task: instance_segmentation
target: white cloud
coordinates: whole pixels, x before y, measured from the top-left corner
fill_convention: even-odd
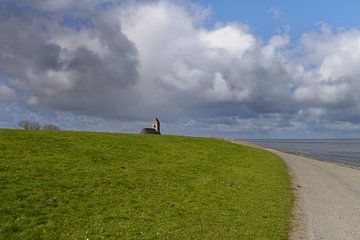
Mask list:
[[[163,102],[172,102],[171,109],[178,108],[200,107],[209,101],[213,103],[220,102],[232,102],[245,103],[252,109],[261,107],[263,101],[270,105],[291,96],[276,96],[278,92],[288,88],[292,79],[300,74],[296,65],[286,59],[281,52],[290,41],[289,36],[285,35],[276,35],[266,44],[250,32],[248,26],[238,23],[228,23],[218,24],[213,28],[206,28],[199,23],[197,18],[189,13],[185,6],[171,3],[166,1],[157,1],[144,4],[131,5],[130,9],[115,9],[113,13],[121,24],[123,32],[135,45],[139,51],[140,79],[137,85],[143,97],[150,96],[151,102],[143,103],[150,109],[155,106],[162,106]],[[283,74],[279,78],[277,74]]]
[[[242,89],[233,89],[230,87],[228,82],[224,80],[223,75],[220,73],[218,71],[215,75],[212,88],[206,90],[203,95],[207,99],[211,101],[217,102],[228,101],[242,101],[249,97],[250,94],[248,89],[240,90]]]
[[[358,95],[360,91],[360,71],[358,67],[360,63],[360,31],[356,29],[334,31],[329,25],[322,23],[320,26],[320,32],[307,33],[303,35],[301,40],[304,52],[304,56],[303,61],[305,65],[316,66],[307,70],[307,77],[300,84],[294,92],[294,100],[305,103],[309,106],[324,106],[330,109],[349,109],[358,107],[360,103]],[[349,115],[349,120],[354,117]]]
[[[272,37],[267,45],[263,48],[263,53],[266,57],[270,57],[274,55],[277,51],[278,50],[286,47],[290,42],[290,37],[287,35],[276,35]]]
[[[301,102],[309,103],[312,105],[326,105],[336,107],[346,107],[349,103],[353,103],[350,98],[352,97],[350,86],[344,83],[339,84],[330,85],[326,84],[319,84],[313,85],[306,87],[299,87],[294,93],[294,98]]]
[[[200,31],[199,34],[200,41],[202,41],[204,45],[211,49],[218,51],[224,51],[232,56],[236,58],[241,58],[244,53],[249,50],[255,47],[256,41],[255,37],[247,32],[249,31],[246,26],[237,24],[230,23],[230,24],[225,25],[209,31],[208,30]]]

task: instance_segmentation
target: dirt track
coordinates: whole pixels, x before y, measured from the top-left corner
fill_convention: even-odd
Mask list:
[[[291,173],[294,177],[294,186],[297,197],[297,205],[295,211],[296,215],[295,220],[295,227],[290,239],[331,240],[335,239],[342,240],[360,240],[360,170],[354,169],[290,154],[274,151],[278,155],[283,158],[289,167]]]

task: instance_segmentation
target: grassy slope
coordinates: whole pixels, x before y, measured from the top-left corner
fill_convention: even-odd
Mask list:
[[[286,239],[287,235],[293,197],[285,165],[280,159],[271,153],[214,139],[207,139],[171,136],[154,136],[95,133],[0,130],[0,238],[9,239],[183,239]]]

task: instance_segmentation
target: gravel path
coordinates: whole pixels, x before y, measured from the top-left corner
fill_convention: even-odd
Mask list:
[[[290,169],[290,173],[294,178],[294,186],[297,197],[295,212],[295,226],[292,234],[291,239],[302,239],[319,240],[317,239],[331,240],[335,239],[342,240],[360,240],[360,170],[354,169],[290,154],[274,151],[277,154],[284,159]]]

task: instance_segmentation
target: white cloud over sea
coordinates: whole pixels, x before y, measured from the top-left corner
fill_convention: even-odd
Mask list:
[[[209,27],[205,21],[211,13],[209,8],[188,2],[160,1],[93,1],[89,0],[73,1],[13,1],[1,0],[0,5],[0,99],[0,122],[5,126],[15,126],[18,121],[27,117],[42,121],[53,121],[68,129],[119,131],[137,132],[140,127],[156,115],[164,122],[166,132],[200,135],[257,136],[267,134],[271,136],[302,136],[331,133],[329,136],[358,133],[360,120],[360,67],[360,29],[335,29],[323,23],[319,25],[317,31],[304,33],[300,40],[291,40],[289,33],[274,34],[270,39],[264,39],[254,34],[251,27],[239,22],[221,22]]]

